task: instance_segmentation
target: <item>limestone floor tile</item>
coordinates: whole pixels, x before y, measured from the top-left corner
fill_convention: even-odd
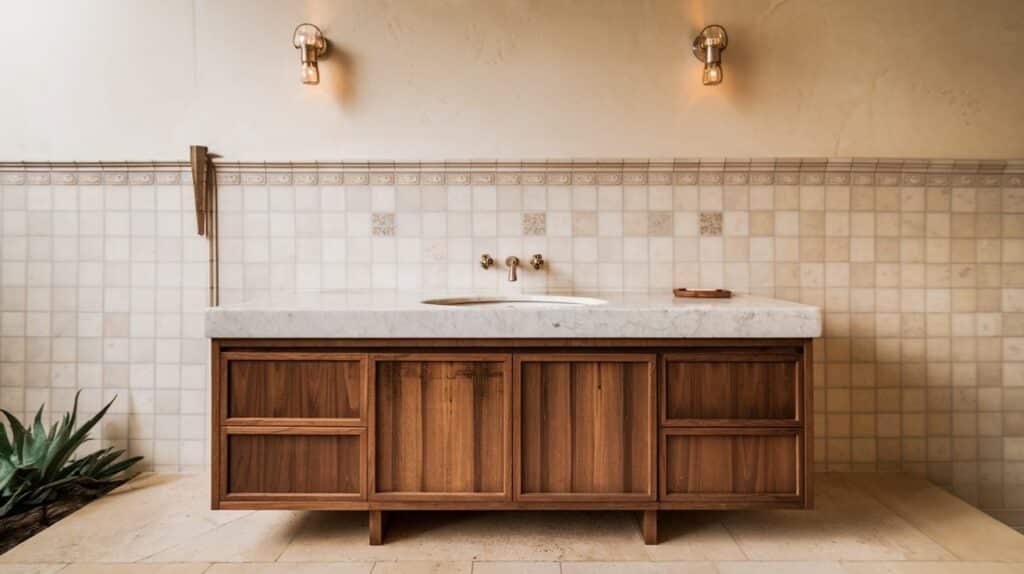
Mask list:
[[[1024,562],[1024,540],[1020,533],[993,518],[978,511],[962,500],[929,483],[924,479],[896,473],[878,473],[871,475],[863,473],[843,475],[845,480],[868,493],[962,560],[990,560],[1014,562]]]
[[[347,563],[232,563],[213,564],[204,574],[370,574],[374,566],[372,562],[349,562]]]
[[[954,556],[872,497],[848,484],[837,475],[818,475],[815,487],[815,509],[809,510],[751,512],[730,511],[723,514],[723,522],[750,560],[829,561],[852,560],[954,560]]]
[[[563,562],[562,567],[562,574],[716,574],[714,566],[707,562],[568,562]]]
[[[140,560],[250,514],[250,511],[209,511],[208,475],[177,475],[163,474],[144,476],[94,502],[0,556],[0,562],[8,563],[63,562],[132,562]]]
[[[801,562],[781,561],[777,562],[755,561],[740,561],[736,562],[716,562],[715,564],[718,574],[848,574],[840,562]]]
[[[505,562],[474,562],[472,570],[473,574],[560,574],[562,569],[559,562],[525,562],[507,561]]]
[[[646,560],[647,556],[633,513],[613,512],[536,512],[402,512],[392,515],[383,546],[367,546],[366,513],[308,513],[302,521],[298,533],[278,561],[410,560],[469,561]]]
[[[745,560],[746,557],[732,536],[721,523],[721,513],[711,512],[671,512],[661,511],[659,519],[659,544],[644,547],[649,559],[658,561],[665,560],[711,560]]]
[[[473,562],[433,561],[397,561],[395,562],[378,562],[374,565],[373,574],[471,574]]]
[[[146,562],[187,562],[191,561],[212,562],[274,562],[288,545],[298,530],[298,526],[304,513],[296,511],[259,511],[184,541],[175,546],[147,558]]]
[[[844,562],[843,567],[848,574],[1020,574],[1024,573],[1024,564],[1018,563],[978,562]]]
[[[59,571],[67,565],[63,564],[0,564],[0,574],[52,574]]]
[[[153,564],[121,564],[99,563],[76,563],[68,565],[65,569],[60,570],[60,574],[202,574],[209,568],[209,564],[201,563]]]

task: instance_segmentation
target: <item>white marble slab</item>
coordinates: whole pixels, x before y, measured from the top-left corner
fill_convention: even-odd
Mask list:
[[[478,306],[440,306],[421,303],[426,299],[475,295],[471,293],[424,293],[389,291],[327,291],[280,294],[245,303],[211,308],[205,312],[206,336],[213,338],[811,338],[820,336],[822,328],[821,309],[809,305],[739,294],[731,299],[679,299],[670,293],[663,295],[622,293],[572,294],[601,298],[607,302],[599,305],[493,304]]]

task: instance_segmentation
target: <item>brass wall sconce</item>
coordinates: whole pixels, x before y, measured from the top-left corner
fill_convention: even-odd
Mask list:
[[[728,42],[728,37],[724,28],[718,25],[709,25],[703,29],[693,41],[692,51],[696,58],[704,63],[702,79],[704,85],[716,85],[721,83],[723,79],[723,72],[721,66],[721,53],[726,49]]]
[[[296,27],[293,36],[293,46],[300,50],[301,64],[301,76],[303,84],[314,85],[319,84],[318,58],[324,55],[327,49],[327,41],[318,27],[309,23],[302,23]]]

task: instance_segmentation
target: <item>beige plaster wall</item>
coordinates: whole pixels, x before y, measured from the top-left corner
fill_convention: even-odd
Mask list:
[[[627,157],[881,156],[1003,158],[1024,156],[1024,73],[1024,3],[1016,0],[650,0],[358,0],[289,2],[266,0],[108,0],[37,2],[7,0],[0,5],[0,160],[107,160],[184,159],[188,143],[205,143],[229,159],[268,160]],[[292,27],[305,19],[322,25],[334,47],[317,88],[300,85],[296,51],[289,45]],[[725,24],[733,41],[725,55],[726,83],[715,89],[699,85],[699,63],[688,53],[689,42],[703,23]]]

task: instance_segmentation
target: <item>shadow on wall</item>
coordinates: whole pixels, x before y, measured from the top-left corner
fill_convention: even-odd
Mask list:
[[[335,45],[331,44],[325,57],[320,60],[320,65],[326,70],[325,79],[331,93],[341,107],[347,109],[353,107],[357,96],[355,77],[355,64],[350,53]]]

